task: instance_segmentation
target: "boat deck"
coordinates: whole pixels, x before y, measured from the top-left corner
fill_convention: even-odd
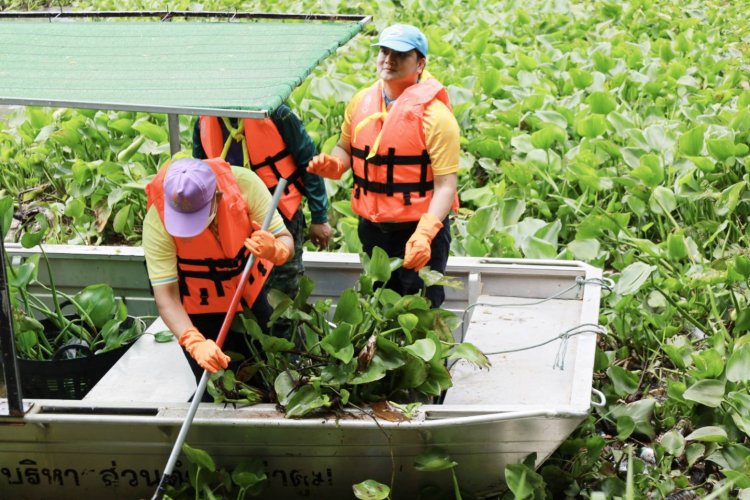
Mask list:
[[[490,407],[511,409],[560,408],[573,406],[578,373],[575,364],[589,361],[581,359],[587,349],[579,351],[580,342],[586,343],[596,337],[596,328],[578,328],[581,324],[581,303],[571,304],[570,300],[553,299],[541,302],[523,298],[483,296],[479,297],[476,308],[467,327],[465,338],[488,356],[492,364],[491,369],[480,369],[464,360],[459,360],[451,369],[454,386],[446,392],[444,404],[448,406]],[[586,332],[566,338],[565,332]],[[590,339],[583,339],[579,335],[586,335]]]

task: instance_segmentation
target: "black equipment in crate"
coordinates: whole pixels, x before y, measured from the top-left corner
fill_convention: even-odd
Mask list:
[[[20,375],[23,396],[27,398],[78,400],[82,399],[117,362],[135,342],[130,342],[115,349],[95,355],[86,345],[72,344],[60,348],[51,360],[37,360],[17,359]],[[135,319],[129,316],[122,326],[129,327]],[[77,351],[76,357],[66,358],[67,351]]]

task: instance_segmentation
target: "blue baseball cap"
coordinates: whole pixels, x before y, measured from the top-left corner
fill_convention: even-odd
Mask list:
[[[419,29],[414,26],[405,24],[396,24],[384,29],[380,35],[378,43],[372,44],[374,46],[385,47],[400,52],[407,52],[414,49],[420,52],[423,56],[427,56],[428,46],[428,42],[426,37]]]

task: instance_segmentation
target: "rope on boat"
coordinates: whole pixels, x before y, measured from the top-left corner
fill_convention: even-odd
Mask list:
[[[557,340],[562,340],[555,357],[553,365],[553,369],[560,369],[561,371],[565,369],[565,357],[568,345],[568,340],[572,337],[579,335],[588,333],[599,334],[607,334],[606,329],[600,325],[592,323],[584,323],[571,328],[552,338],[542,342],[535,344],[518,348],[484,353],[485,356],[513,353],[534,349],[551,343]]]
[[[466,327],[466,314],[474,308],[478,306],[484,306],[496,308],[507,307],[516,307],[536,305],[555,299],[577,288],[581,288],[586,285],[597,285],[611,292],[614,287],[614,282],[608,278],[590,278],[586,279],[580,276],[575,278],[575,283],[569,287],[558,292],[544,299],[523,303],[518,303],[498,304],[483,302],[479,302],[472,304],[465,309],[462,315],[461,338],[461,342],[465,341]]]

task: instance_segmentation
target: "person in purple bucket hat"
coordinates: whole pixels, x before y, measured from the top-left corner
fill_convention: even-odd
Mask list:
[[[294,242],[279,213],[274,212],[268,230],[261,230],[258,221],[263,221],[271,208],[272,196],[262,181],[249,169],[231,166],[220,158],[205,160],[182,158],[167,163],[147,186],[148,209],[143,226],[143,245],[149,278],[159,314],[189,355],[187,359],[198,379],[204,369],[212,373],[228,367],[230,358],[215,342],[238,285],[238,280],[251,253],[256,257],[237,310],[251,311],[262,328],[266,331],[272,310],[267,300],[263,286],[273,267],[284,264],[294,254]],[[237,354],[239,359],[251,356],[241,333],[229,333],[222,348]]]

